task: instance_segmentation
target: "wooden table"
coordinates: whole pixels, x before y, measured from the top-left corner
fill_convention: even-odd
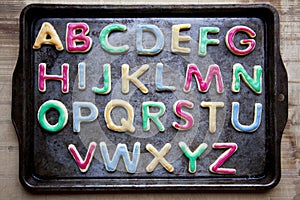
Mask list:
[[[300,81],[298,78],[300,71],[300,1],[296,0],[274,0],[266,2],[272,4],[279,12],[281,21],[280,23],[281,55],[289,76],[289,113],[288,121],[283,136],[281,145],[282,169],[282,178],[278,186],[271,190],[264,193],[203,193],[187,194],[177,193],[160,194],[156,193],[146,194],[117,194],[65,195],[33,195],[25,191],[19,182],[18,177],[18,170],[19,160],[18,156],[19,150],[17,137],[10,118],[11,108],[11,102],[12,74],[18,57],[19,35],[19,15],[22,9],[27,5],[31,3],[61,3],[62,1],[49,0],[40,2],[28,0],[2,0],[0,4],[0,44],[1,48],[0,59],[0,89],[1,93],[0,100],[0,161],[1,165],[0,170],[0,199],[78,199],[82,198],[87,199],[170,199],[211,199],[215,200],[220,199],[231,199],[229,200],[240,199],[300,199],[300,111],[300,98],[299,91]],[[84,4],[127,4],[131,1],[131,4],[167,4],[170,0],[159,0],[146,1],[140,0],[130,1],[124,0],[112,1],[102,1],[85,0]],[[218,1],[214,0],[190,1],[173,0],[171,4],[194,3],[192,4],[225,3],[262,3],[257,0],[222,0]],[[82,4],[83,1],[75,0],[65,0],[64,3],[78,3]]]

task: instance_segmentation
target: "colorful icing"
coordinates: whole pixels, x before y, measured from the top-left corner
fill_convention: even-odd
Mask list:
[[[194,125],[193,113],[194,103],[188,100],[177,100],[185,97],[176,95],[176,87],[164,85],[164,65],[161,61],[169,61],[173,63],[177,61],[162,58],[152,62],[148,59],[152,56],[158,55],[164,49],[164,36],[162,30],[155,25],[145,24],[143,25],[129,26],[136,29],[136,50],[137,56],[151,56],[144,61],[151,64],[144,64],[140,67],[133,68],[134,72],[129,75],[129,65],[121,63],[121,77],[114,77],[114,80],[122,82],[116,85],[116,90],[121,89],[122,94],[113,93],[112,99],[106,105],[104,111],[104,118],[107,128],[112,132],[135,132],[136,128],[134,122],[141,125],[144,131],[149,131],[151,120],[156,127],[151,128],[162,132],[166,130],[163,123],[167,117],[165,114],[167,106],[162,102],[144,100],[147,96],[140,102],[135,101],[134,105],[129,104],[129,100],[138,88],[142,94],[149,94],[148,87],[152,87],[155,80],[155,91],[160,92],[173,92],[177,101],[173,105],[173,111],[180,123],[174,121],[172,125],[176,130],[187,131],[181,136],[175,137],[189,137],[189,133]],[[126,144],[119,143],[111,159],[109,155],[106,142],[100,142],[100,152],[107,172],[115,172],[122,157],[128,173],[136,173],[141,151],[140,142],[135,142],[131,156]],[[68,121],[68,110],[62,102],[55,100],[48,100],[39,107],[37,114],[37,120],[44,132],[59,132],[65,127]],[[216,80],[216,93],[223,93],[225,89],[220,68],[216,63],[208,67],[206,77],[203,77],[198,67],[194,64],[187,64],[183,92],[190,92],[193,79],[195,79],[199,92],[205,93],[209,90],[212,80]],[[256,34],[251,28],[244,26],[235,26],[228,31],[225,40],[228,49],[235,55],[245,56],[254,51],[256,43],[255,38]],[[262,84],[263,68],[257,64],[253,68],[253,76],[249,75],[241,63],[233,64],[231,91],[235,93],[240,92],[241,80],[256,94],[262,94]],[[89,36],[89,26],[85,23],[68,23],[66,31],[66,48],[68,52],[76,52],[83,53],[89,51],[92,46],[92,40]],[[104,54],[121,54],[129,51],[130,47],[119,43],[115,46],[109,40],[118,35],[126,36],[127,26],[119,24],[109,24],[101,30],[99,37],[100,44]],[[73,100],[72,108],[73,128],[74,133],[80,132],[80,128],[88,123],[94,123],[99,116],[99,108],[94,103]],[[39,91],[46,92],[46,81],[60,81],[61,90],[64,94],[69,92],[69,64],[65,63],[61,65],[61,75],[45,73],[54,73],[43,62],[38,65],[38,79],[37,84]],[[146,150],[155,157],[151,162],[142,164],[150,174],[160,163],[169,173],[174,171],[173,163],[187,163],[175,160],[173,152],[169,154],[169,163],[165,157],[171,148],[171,143],[164,143],[162,148],[159,152],[152,144],[146,144]],[[262,103],[254,104],[253,120],[250,125],[241,124],[239,120],[240,106],[239,102],[232,102],[231,121],[233,128],[237,131],[246,133],[256,131],[260,126],[262,119]],[[191,24],[172,25],[172,35],[165,33],[165,36],[171,36],[171,53],[189,54],[193,48],[184,47],[191,41],[191,37],[180,32],[189,31]],[[236,168],[220,168],[234,153],[238,147],[236,143],[213,143],[212,149],[227,149],[209,167],[210,172],[220,174],[236,174]],[[63,50],[62,42],[53,26],[48,22],[44,22],[41,27],[34,42],[33,49],[39,49],[43,45],[54,45],[59,52]],[[87,172],[92,161],[97,146],[96,142],[91,142],[83,159],[74,144],[68,145],[68,150],[82,173]],[[208,146],[206,143],[202,143],[192,152],[186,143],[182,141],[177,144],[188,161],[188,173],[197,173],[197,159],[203,155]],[[221,30],[217,27],[200,27],[199,32],[199,42],[196,54],[206,56],[208,45],[216,45],[220,43],[219,39],[211,39],[209,34],[217,34]],[[224,102],[210,102],[202,101],[200,105],[204,108],[200,112],[207,110],[209,115],[208,124],[210,133],[215,133],[217,129],[217,108],[224,108]],[[98,94],[109,94],[112,89],[112,78],[111,65],[104,62],[103,71],[103,88],[92,87],[92,92]],[[85,62],[79,62],[78,67],[78,90],[85,90],[89,83],[85,82],[88,75]],[[155,78],[150,76],[142,77],[148,70],[150,66],[154,67],[153,62],[157,62]],[[245,33],[248,39],[243,39],[239,42],[244,47],[235,46],[236,34]],[[142,112],[140,118],[134,121],[134,108],[139,105]],[[51,114],[53,119],[53,110],[58,112],[57,122],[46,118]],[[124,111],[125,118],[117,117],[120,110]],[[113,98],[119,95],[123,96],[127,101]],[[115,55],[105,60],[113,62]],[[191,99],[191,95],[186,95],[186,99]],[[117,40],[121,42],[128,42],[128,40]],[[38,55],[46,52],[34,52]],[[179,157],[183,156],[179,149]],[[146,86],[142,81],[148,81]],[[114,36],[113,32],[120,32]],[[176,66],[175,70],[183,66]],[[173,79],[173,75],[166,80]],[[175,82],[181,81],[179,77]],[[131,86],[134,91],[129,91]],[[193,55],[185,55],[189,58]],[[79,56],[80,60],[85,56]],[[165,84],[171,84],[167,80]],[[36,59],[41,58],[36,55]],[[190,141],[186,142],[191,145]]]
[[[68,120],[68,112],[64,104],[57,100],[48,100],[41,105],[38,111],[37,116],[38,121],[42,128],[50,132],[57,132],[64,128]],[[51,109],[53,109],[59,112],[59,117],[57,123],[53,125],[49,123],[46,117],[46,113]]]
[[[84,62],[80,62],[78,65],[78,87],[80,90],[84,90],[86,87],[86,81],[85,76],[86,78],[86,64]]]
[[[236,143],[215,143],[211,146],[215,149],[228,149],[222,154],[221,154],[215,162],[209,166],[209,168],[210,172],[220,174],[236,174],[236,169],[232,168],[220,168],[236,151],[238,147]]]
[[[163,49],[164,45],[164,37],[162,32],[158,27],[154,25],[147,24],[145,25],[139,25],[138,24],[137,29],[136,46],[138,55],[157,55]],[[144,31],[150,32],[153,33],[156,39],[156,43],[155,44],[152,48],[148,49],[145,49],[143,46],[143,38],[142,36]]]
[[[256,45],[256,43],[254,39],[244,39],[240,40],[240,44],[243,45],[248,45],[248,47],[244,49],[239,49],[235,46],[234,42],[234,38],[237,33],[239,32],[243,32],[247,34],[250,38],[252,38],[256,37],[256,33],[250,28],[246,26],[236,26],[234,27],[233,27],[227,32],[225,40],[226,44],[228,48],[233,54],[238,55],[244,56],[252,52],[254,49]]]
[[[207,92],[210,86],[213,76],[217,77],[216,78],[217,93],[222,93],[224,90],[223,81],[220,69],[218,65],[211,65],[209,66],[207,74],[205,80],[203,80],[201,73],[198,68],[195,64],[188,64],[187,69],[185,81],[184,88],[183,87],[184,92],[189,92],[191,88],[191,83],[193,74],[197,83],[198,89],[201,92]]]
[[[123,100],[117,99],[113,99],[115,100],[112,100],[108,103],[107,104],[104,111],[104,115],[107,127],[112,130],[115,131],[120,132],[124,132],[128,131],[132,133],[133,132],[135,131],[135,127],[133,126],[134,116],[134,110],[132,106],[127,102]],[[127,120],[123,118],[121,120],[121,124],[120,126],[115,124],[112,119],[110,113],[111,115],[111,111],[116,107],[122,107],[126,110],[128,115],[128,119]]]
[[[67,24],[66,39],[66,47],[68,52],[79,52],[81,53],[89,51],[92,45],[92,39],[88,36],[87,35],[89,32],[89,26],[85,23],[69,23]],[[77,33],[77,31],[82,31],[79,33]]]
[[[205,151],[208,146],[206,143],[204,143],[200,144],[194,152],[191,152],[191,151],[187,145],[183,142],[179,142],[179,146],[184,154],[189,160],[189,166],[188,171],[191,173],[195,173],[197,169],[196,168],[196,159],[201,156],[201,154]]]
[[[128,75],[129,71],[129,65],[127,64],[123,64],[122,67],[122,93],[126,94],[129,93],[129,83],[132,82],[137,88],[141,90],[142,93],[146,94],[148,93],[148,89],[146,87],[138,78],[145,72],[149,69],[149,65],[146,64],[141,66],[137,71],[130,75]]]
[[[146,168],[146,171],[150,173],[153,172],[156,167],[159,163],[169,172],[173,172],[174,170],[174,168],[164,157],[169,151],[171,149],[171,145],[170,143],[166,143],[162,149],[158,152],[158,151],[153,145],[149,144],[146,145],[146,149],[154,156],[154,158],[149,164]]]
[[[40,30],[36,38],[35,42],[33,46],[33,49],[39,49],[42,47],[40,46],[46,44],[53,45],[54,45],[58,51],[62,51],[64,49],[61,41],[54,27],[48,22],[44,22],[42,25]]]
[[[160,92],[163,91],[174,91],[177,89],[173,86],[164,86],[163,83],[163,78],[162,74],[163,70],[163,64],[161,63],[157,63],[156,68],[156,91]]]
[[[97,94],[106,94],[110,93],[111,89],[111,68],[110,64],[104,64],[103,66],[103,70],[104,86],[102,88],[94,87],[92,89],[93,92]]]
[[[208,44],[213,45],[217,45],[219,44],[219,40],[217,39],[208,39],[207,36],[208,33],[212,33],[214,34],[219,33],[219,28],[217,27],[202,27],[200,28],[199,37],[199,55],[201,56],[205,56],[207,53],[207,46]]]
[[[186,123],[182,125],[176,122],[173,122],[172,125],[175,128],[179,130],[187,130],[191,128],[193,126],[194,122],[193,116],[191,114],[184,111],[182,109],[183,106],[189,108],[193,108],[194,104],[191,102],[187,100],[177,100],[173,105],[173,112],[179,117],[185,120]]]
[[[244,132],[252,132],[256,131],[259,127],[261,122],[262,114],[262,104],[260,103],[255,103],[254,115],[254,119],[252,124],[250,125],[243,125],[239,123],[239,105],[241,105],[237,102],[232,102],[232,109],[231,122],[234,128],[239,131]],[[249,106],[248,104],[247,106]]]
[[[189,36],[180,36],[179,33],[182,29],[189,29],[191,26],[191,24],[179,24],[177,25],[173,25],[172,28],[172,34],[171,51],[174,53],[190,53],[190,48],[181,47],[179,46],[179,42],[186,42],[190,41],[191,37]]]
[[[68,148],[69,151],[73,157],[77,165],[82,173],[84,173],[88,171],[90,165],[95,152],[96,146],[97,146],[96,142],[91,142],[89,145],[87,153],[84,160],[82,158],[77,150],[76,146],[72,144],[69,145]]]
[[[111,32],[116,31],[122,31],[122,32],[126,31],[126,27],[125,25],[117,24],[112,24],[105,26],[102,30],[99,37],[100,43],[102,48],[106,51],[113,54],[120,54],[128,51],[129,50],[129,46],[127,45],[125,45],[117,47],[114,46],[109,43],[108,38]]]
[[[100,142],[100,150],[102,155],[103,161],[107,171],[112,172],[116,171],[117,166],[121,157],[122,157],[127,171],[129,173],[135,173],[136,171],[140,155],[140,143],[138,142],[135,143],[133,149],[132,155],[132,159],[131,161],[128,151],[127,146],[128,145],[119,143],[116,148],[115,152],[111,160],[109,157],[109,155],[106,144],[105,142]]]
[[[233,70],[232,87],[232,91],[235,92],[239,92],[240,90],[240,78],[241,76],[244,81],[252,90],[253,91],[258,94],[261,94],[262,90],[262,73],[263,71],[261,66],[257,65],[256,64],[253,68],[253,78],[251,78],[244,68],[240,63],[237,63],[233,65]]]
[[[224,107],[224,102],[208,102],[202,101],[201,103],[201,107],[208,108],[209,108],[209,130],[212,134],[213,133],[216,131],[216,122],[217,114],[216,116],[217,108],[221,108]]]
[[[45,92],[46,90],[46,80],[56,80],[61,81],[61,91],[64,93],[68,93],[69,91],[69,64],[65,63],[61,66],[61,75],[47,75],[46,72],[46,64],[44,63],[40,63],[39,66],[39,72],[38,81],[39,89],[41,92]]]
[[[93,103],[89,102],[74,102],[73,105],[73,132],[80,132],[80,126],[81,122],[91,122],[95,120],[98,116],[98,110],[96,106]],[[83,116],[82,115],[82,111],[81,113],[82,108],[87,109],[90,111],[89,115]]]
[[[150,101],[146,102],[143,102],[142,105],[142,116],[143,130],[145,131],[149,131],[150,129],[150,119],[153,121],[159,130],[159,131],[163,132],[165,130],[164,126],[159,119],[160,117],[164,115],[166,109],[164,104],[161,102],[157,102]],[[155,113],[150,113],[150,107],[155,107],[159,108],[159,112]]]

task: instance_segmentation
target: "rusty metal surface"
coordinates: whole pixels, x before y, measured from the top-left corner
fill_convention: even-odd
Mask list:
[[[283,127],[286,121],[287,106],[287,78],[280,57],[278,43],[278,20],[276,12],[271,7],[258,5],[248,6],[190,6],[184,7],[168,6],[146,7],[66,6],[45,6],[33,5],[23,12],[21,35],[22,41],[18,63],[14,76],[14,84],[19,91],[13,91],[13,109],[12,114],[20,144],[20,177],[25,186],[35,191],[57,191],[61,190],[78,191],[128,189],[187,189],[194,190],[205,189],[209,190],[226,189],[264,189],[275,186],[280,178],[280,141]],[[74,144],[83,156],[91,141],[106,142],[111,157],[118,143],[125,143],[131,153],[135,142],[141,142],[140,162],[135,173],[128,173],[120,160],[116,172],[106,172],[98,146],[89,169],[85,174],[80,172],[67,148],[69,144]],[[71,54],[66,51],[59,52],[52,46],[44,46],[38,50],[33,50],[32,45],[43,22],[50,22],[55,28],[60,37],[65,38],[66,24],[70,22],[84,22],[89,25],[93,46],[88,53]],[[222,73],[225,90],[222,94],[216,92],[216,85],[213,81],[208,92],[202,93],[197,91],[195,81],[190,93],[182,92],[186,70],[186,65],[194,62],[205,75],[209,65],[215,64],[219,65]],[[117,133],[108,129],[104,117],[104,108],[111,99],[122,99],[127,101],[133,106],[135,114],[134,124],[136,129],[134,133]],[[50,133],[41,128],[36,117],[39,107],[48,99],[57,99],[64,103],[68,110],[69,121],[64,129],[56,133]],[[135,33],[137,24],[154,24],[164,32],[165,46],[160,54],[153,56],[138,56],[135,47]],[[238,56],[231,53],[225,45],[224,38],[230,27],[244,25],[256,30],[256,50],[246,56]],[[254,94],[243,82],[241,91],[236,94],[231,91],[232,65],[239,62],[252,73],[252,66],[257,65],[263,66],[263,90],[261,95]],[[102,50],[99,43],[99,32],[107,25],[114,23],[127,25],[126,38],[115,32],[115,44],[128,44],[131,49],[122,55],[109,55]],[[60,66],[64,63],[70,63],[70,93],[61,94],[59,81],[47,82],[47,92],[41,93],[38,89],[38,63],[47,63],[47,74],[61,74]],[[142,130],[141,104],[146,101],[157,101],[165,103],[166,111],[161,120],[167,129],[160,133],[153,124],[148,132]],[[238,144],[238,151],[223,166],[237,169],[236,175],[220,175],[209,172],[209,167],[223,151],[212,149],[211,145],[216,142],[234,142]],[[93,102],[97,107],[100,115],[95,122],[82,124],[80,133],[74,133],[72,123],[72,103],[77,101]],[[254,115],[253,106],[257,101],[263,105],[262,120],[259,129],[252,133],[240,133],[231,126],[231,102],[239,102],[241,106],[240,123],[251,124]],[[149,69],[140,79],[149,89],[149,94],[143,94],[131,84],[129,94],[121,94],[121,65],[127,63],[130,67],[130,71],[135,72],[142,64],[149,64]],[[172,112],[174,101],[184,99],[194,102],[194,108],[188,111],[193,115],[195,122],[189,131],[178,131],[171,126],[172,122],[181,120]],[[189,23],[192,27],[183,33],[190,36],[192,40],[187,44],[181,43],[192,49],[190,54],[175,54],[171,52],[171,25]],[[173,146],[165,158],[175,167],[174,172],[169,173],[160,165],[150,174],[144,170],[154,157],[144,148],[149,143],[159,150],[168,142]],[[211,36],[220,40],[220,45],[208,46],[207,55],[203,57],[197,55],[198,47],[199,27],[220,27],[219,33]],[[188,160],[182,153],[178,145],[181,141],[185,142],[192,151],[204,142],[208,144],[208,149],[197,160],[197,173],[188,173]],[[226,105],[217,112],[217,130],[213,134],[208,131],[208,109],[199,107],[202,101],[222,101]],[[98,95],[92,92],[91,88],[103,82],[102,65],[110,62],[112,75],[112,92],[106,95]],[[177,87],[175,92],[155,92],[155,71],[157,62],[164,63],[164,84]],[[77,66],[79,62],[86,62],[87,89],[82,91],[77,88]],[[127,115],[122,109],[115,109],[111,114],[116,122]],[[57,119],[57,112],[50,112],[46,117]],[[64,10],[59,15],[51,14],[53,10]],[[151,43],[153,37],[150,33],[145,38]],[[278,101],[279,94],[283,94],[286,99]],[[241,34],[237,36],[237,41],[246,36]]]

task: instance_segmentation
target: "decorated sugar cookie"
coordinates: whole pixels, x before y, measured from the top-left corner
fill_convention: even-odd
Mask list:
[[[180,30],[189,29],[191,26],[191,24],[181,24],[177,25],[173,25],[172,28],[172,36],[171,51],[175,53],[184,53],[186,54],[191,52],[190,48],[182,47],[179,46],[179,43],[182,42],[187,42],[191,40],[191,37],[189,36],[183,36],[179,34]]]
[[[116,148],[115,152],[111,160],[109,157],[107,147],[105,142],[100,142],[100,149],[105,166],[107,171],[112,172],[116,170],[118,164],[121,157],[122,157],[127,171],[129,173],[135,173],[139,161],[140,153],[140,144],[139,142],[135,142],[132,154],[132,159],[130,159],[129,153],[126,144],[123,144],[119,143]]]
[[[209,130],[212,134],[213,133],[216,131],[217,115],[217,108],[221,108],[224,107],[224,102],[208,102],[202,101],[201,103],[201,107],[208,108],[209,108]]]
[[[197,65],[193,64],[188,64],[187,68],[185,81],[183,90],[185,91],[183,92],[189,92],[191,88],[191,84],[193,76],[194,76],[198,87],[198,90],[201,92],[207,92],[210,86],[212,80],[215,75],[217,91],[219,93],[223,93],[224,89],[223,80],[220,69],[218,65],[210,65],[207,72],[205,79],[203,77]]]
[[[209,168],[210,172],[218,174],[234,174],[236,173],[236,169],[232,168],[221,168],[221,167],[236,151],[238,147],[236,143],[215,143],[211,146],[215,149],[228,149],[223,153],[221,154],[215,162],[211,164]]]
[[[143,130],[146,131],[150,130],[150,119],[154,122],[157,127],[159,131],[163,132],[165,130],[164,126],[160,120],[159,118],[164,115],[166,109],[165,105],[161,102],[147,101],[149,102],[143,102],[142,105],[143,126]],[[151,113],[150,111],[150,107],[155,107],[159,108],[159,112],[155,113]]]
[[[70,152],[78,166],[81,172],[83,173],[87,172],[92,161],[96,148],[97,145],[96,142],[91,142],[88,148],[88,150],[84,160],[82,158],[77,150],[76,146],[74,144],[70,144],[68,147],[69,152]]]
[[[136,37],[136,46],[137,54],[140,55],[145,56],[156,55],[161,52],[164,46],[164,36],[162,32],[156,25],[150,24],[143,24],[137,26]],[[155,36],[156,40],[156,42],[154,46],[150,48],[148,48],[144,47],[143,42],[143,32],[150,32]]]
[[[111,68],[110,64],[104,64],[103,67],[104,84],[104,86],[102,88],[94,87],[92,89],[94,93],[99,94],[106,94],[110,93],[111,89]]]
[[[91,49],[92,43],[92,39],[88,36],[87,36],[89,32],[89,28],[88,24],[84,23],[69,23],[67,24],[66,39],[66,47],[68,52],[75,53],[83,53],[87,52]],[[77,31],[80,31],[80,33],[77,33]]]
[[[225,40],[226,44],[228,48],[233,54],[241,56],[244,56],[252,52],[254,49],[256,45],[256,43],[254,39],[252,39],[256,37],[256,33],[250,28],[246,26],[237,26],[233,27],[227,32]],[[247,34],[251,39],[242,39],[240,42],[241,45],[248,45],[248,47],[244,49],[239,49],[235,46],[234,42],[234,39],[235,35],[239,32],[243,32]]]
[[[112,54],[120,54],[128,51],[129,50],[129,46],[127,45],[116,47],[110,44],[108,38],[110,34],[111,33],[115,31],[121,31],[123,32],[127,30],[126,26],[121,24],[111,24],[106,26],[102,29],[102,30],[99,36],[100,43],[102,48],[107,52],[108,52]]]
[[[46,92],[46,82],[47,80],[52,81],[61,81],[61,91],[64,93],[68,93],[69,91],[69,64],[65,63],[61,66],[61,75],[52,75],[46,74],[46,63],[40,63],[39,66],[38,83],[39,91],[44,92]]]
[[[241,83],[240,76],[251,90],[257,94],[261,94],[262,92],[262,74],[263,70],[261,66],[257,65],[256,64],[253,68],[253,78],[251,78],[244,68],[240,63],[237,63],[233,65],[232,85],[232,91],[237,93],[238,92],[240,91],[240,81]]]
[[[126,94],[129,93],[129,86],[130,82],[134,84],[142,93],[146,94],[148,93],[148,89],[147,88],[138,78],[149,69],[149,65],[146,64],[140,67],[137,71],[130,75],[129,74],[129,65],[127,64],[123,64],[122,67],[122,93]]]
[[[146,147],[146,148],[154,157],[154,158],[149,164],[146,168],[146,171],[150,173],[153,172],[156,167],[159,163],[169,172],[173,172],[174,170],[174,168],[164,157],[169,151],[171,149],[171,145],[170,143],[166,143],[163,148],[159,151],[151,144],[147,144]]]
[[[41,105],[38,111],[37,116],[38,121],[42,128],[50,132],[57,132],[63,129],[66,124],[67,124],[68,120],[68,113],[67,109],[64,104],[57,100],[48,100]],[[57,123],[53,125],[49,123],[46,117],[46,113],[52,109],[54,109],[58,111],[59,113],[59,117]]]
[[[48,22],[44,22],[42,25],[40,30],[36,38],[35,42],[33,46],[34,49],[38,49],[41,48],[42,45],[46,44],[50,45],[54,45],[58,51],[62,51],[64,49],[61,41],[54,27]]]
[[[201,156],[201,154],[205,151],[208,146],[206,143],[204,143],[200,144],[194,152],[191,152],[191,151],[187,145],[183,142],[179,142],[179,146],[183,152],[185,156],[189,159],[189,164],[188,171],[191,173],[196,173],[196,168],[197,170],[196,163],[196,159]]]
[[[115,100],[112,100],[106,105],[104,113],[105,120],[108,128],[114,131],[121,132],[123,132],[128,131],[132,133],[135,131],[135,127],[133,125],[134,115],[134,111],[131,105],[127,102],[123,100],[117,99],[113,99]],[[111,116],[111,111],[116,107],[122,107],[127,111],[128,117],[127,119],[123,118],[121,120],[121,125],[116,125],[112,119]]]
[[[232,109],[231,122],[234,128],[239,131],[242,132],[252,132],[256,131],[259,127],[261,123],[262,115],[262,104],[260,103],[255,103],[254,108],[254,116],[253,123],[249,125],[244,125],[239,122],[240,103],[238,102],[232,102]]]
[[[194,120],[193,116],[189,113],[182,110],[182,108],[183,106],[189,108],[193,108],[194,106],[195,105],[191,102],[187,100],[179,100],[175,102],[173,106],[173,111],[178,117],[182,118],[187,122],[183,125],[182,125],[176,122],[173,122],[172,125],[175,128],[179,130],[186,130],[190,129],[193,125],[194,124]]]

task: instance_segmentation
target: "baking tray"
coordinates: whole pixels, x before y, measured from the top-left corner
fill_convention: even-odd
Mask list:
[[[12,99],[12,119],[19,139],[20,163],[19,170],[20,180],[24,187],[32,192],[145,191],[257,190],[264,190],[276,186],[280,179],[280,142],[287,118],[287,75],[279,51],[279,17],[275,9],[268,5],[199,5],[161,6],[61,5],[38,5],[32,4],[23,9],[20,18],[20,48],[18,61],[13,76]],[[199,90],[196,83],[198,79]]]

